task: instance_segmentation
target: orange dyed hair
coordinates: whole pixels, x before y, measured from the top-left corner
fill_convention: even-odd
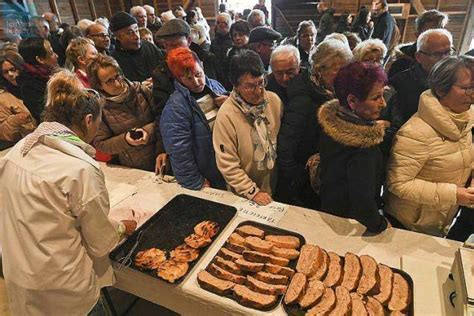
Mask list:
[[[198,65],[199,65],[200,61],[196,54],[188,48],[179,47],[181,48],[176,48],[168,52],[167,57],[167,64],[170,71],[175,78],[180,77],[186,74],[186,73],[194,71]]]

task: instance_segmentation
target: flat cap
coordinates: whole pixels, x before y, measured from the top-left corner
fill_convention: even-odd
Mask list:
[[[277,40],[281,38],[281,34],[271,28],[263,26],[259,26],[251,30],[249,38],[249,43],[253,43],[267,40],[268,41],[273,41]]]
[[[110,22],[110,29],[113,33],[121,29],[137,23],[137,21],[134,17],[127,13],[123,11],[118,11],[111,17]]]
[[[181,19],[176,18],[167,22],[157,31],[156,36],[156,37],[161,38],[169,37],[179,35],[185,36],[189,36],[190,32],[190,27],[187,22]]]

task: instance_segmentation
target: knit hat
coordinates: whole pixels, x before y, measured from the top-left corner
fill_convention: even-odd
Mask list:
[[[263,26],[259,26],[251,30],[249,38],[249,43],[254,43],[266,40],[269,41],[273,41],[278,40],[281,38],[281,34],[271,28]]]
[[[137,24],[137,20],[129,14],[123,11],[118,11],[118,12],[114,14],[111,18],[110,23],[110,31],[115,32],[119,30],[134,24]]]
[[[190,32],[190,26],[184,20],[175,18],[167,22],[157,31],[156,36],[156,37],[161,38],[174,36],[179,35],[185,36],[189,36]]]

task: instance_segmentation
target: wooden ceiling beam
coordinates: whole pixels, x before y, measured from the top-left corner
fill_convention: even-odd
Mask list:
[[[415,10],[417,13],[419,15],[426,11],[426,10],[421,0],[410,0],[410,2],[415,9]]]
[[[77,23],[80,19],[78,11],[75,0],[69,0],[70,5],[73,16],[75,23]]]

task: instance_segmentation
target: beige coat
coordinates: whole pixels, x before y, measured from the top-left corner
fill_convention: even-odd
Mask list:
[[[213,142],[216,155],[217,165],[221,173],[232,190],[234,192],[251,200],[260,190],[271,194],[276,182],[276,168],[269,170],[258,170],[253,157],[254,150],[251,135],[252,126],[238,107],[233,97],[229,97],[223,104],[218,112],[213,131]],[[270,137],[275,144],[279,130],[283,107],[280,99],[275,93],[267,91],[266,96],[269,103],[264,112],[265,116],[269,121]]]
[[[37,144],[24,156],[20,151],[25,139],[12,148],[8,154],[0,160],[0,170],[2,201],[0,217],[1,231],[0,237],[3,244],[3,268],[9,300],[9,305],[13,315],[86,315],[99,299],[100,285],[112,285],[112,273],[106,281],[103,276],[111,270],[107,257],[109,252],[117,243],[119,239],[115,224],[108,221],[109,201],[103,174],[97,162],[84,151],[95,152],[92,147],[82,142],[78,146],[53,136],[42,136]]]
[[[16,142],[31,132],[36,128],[35,121],[26,107],[21,100],[5,90],[0,90],[0,141]],[[26,113],[30,117],[30,121],[22,124],[18,122],[18,114],[22,113]]]
[[[428,89],[421,95],[418,111],[398,132],[395,138],[388,169],[387,179],[388,191],[385,210],[396,218],[408,229],[424,233],[440,236],[445,234],[455,215],[458,208],[457,201],[457,187],[464,186],[471,173],[471,164],[473,160],[471,127],[472,121],[461,131],[454,123],[446,110]]]

